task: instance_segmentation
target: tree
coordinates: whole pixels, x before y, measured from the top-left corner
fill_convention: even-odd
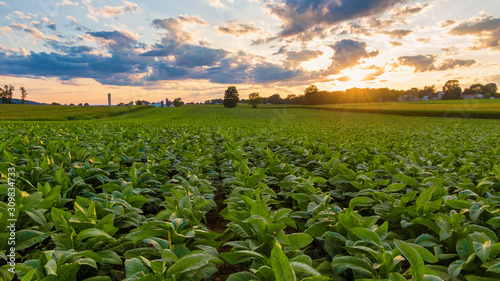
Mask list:
[[[257,108],[259,103],[261,103],[262,99],[257,91],[253,93],[252,92],[249,96],[248,104],[251,104],[253,108]]]
[[[139,105],[147,105],[150,103],[145,100],[138,100],[134,102],[136,103],[134,104]]]
[[[283,102],[283,98],[282,100],[281,96],[277,93],[272,95],[266,99],[268,103],[275,104],[282,104]]]
[[[173,105],[176,107],[180,107],[184,105],[184,102],[180,99],[182,98],[176,98],[175,100],[174,98]]]
[[[12,103],[13,91],[15,90],[15,86],[14,88],[11,84],[9,87],[9,90],[7,96],[7,103],[11,104]]]
[[[309,87],[305,89],[304,93],[305,95],[310,94],[314,94],[318,93],[319,90],[318,89],[315,85],[310,85]]]
[[[223,103],[224,107],[231,108],[237,107],[236,106],[239,101],[239,97],[238,92],[235,86],[231,86],[229,87],[228,87],[226,91],[225,91]]]
[[[305,89],[304,93],[304,97],[302,101],[302,104],[307,105],[317,104],[321,104],[322,102],[320,101],[321,99],[320,95],[318,94],[319,92],[318,88],[314,85],[311,85]]]
[[[486,84],[483,89],[485,95],[489,96],[487,97],[497,96],[498,87],[497,87],[496,83],[488,83],[490,84]]]
[[[443,90],[444,94],[442,98],[444,100],[460,99],[462,90],[459,84],[459,80],[448,80],[443,87]]]
[[[418,91],[418,97],[420,98],[424,98],[426,95],[429,98],[431,98],[435,96],[435,94],[436,90],[434,85],[430,86],[424,86],[424,88],[423,89]]]
[[[21,104],[24,104],[25,102],[26,97],[28,94],[28,93],[25,89],[24,87],[20,87],[21,93]]]
[[[6,84],[5,89],[7,90],[5,90],[0,87],[0,96],[2,100],[2,104],[6,103],[7,99],[7,91],[8,87]]]
[[[89,104],[87,103],[85,103],[84,106],[89,106]]]
[[[471,85],[469,89],[475,94],[483,94],[484,92],[484,85],[483,85],[479,83]]]

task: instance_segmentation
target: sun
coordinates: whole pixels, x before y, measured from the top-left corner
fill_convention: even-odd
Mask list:
[[[371,71],[362,69],[358,66],[355,66],[354,68],[348,69],[343,70],[340,77],[347,77],[350,79],[349,80],[345,82],[350,82],[351,84],[364,85],[365,83],[363,82],[366,77]]]

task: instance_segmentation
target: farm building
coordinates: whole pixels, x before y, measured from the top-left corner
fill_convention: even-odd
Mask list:
[[[413,95],[404,95],[400,97],[399,96],[398,101],[402,102],[405,101],[417,101],[418,99],[419,98]]]
[[[485,97],[481,94],[465,94],[461,96],[463,97],[461,98],[466,99],[482,99]]]

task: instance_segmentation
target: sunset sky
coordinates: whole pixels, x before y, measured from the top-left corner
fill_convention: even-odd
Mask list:
[[[500,83],[500,0],[442,0],[438,1],[384,0],[154,0],[143,1],[50,0],[0,0],[0,84],[27,87],[29,100],[43,102],[107,104],[107,92],[112,94],[114,104],[140,99],[152,102],[180,97],[186,102],[220,98],[228,86],[236,86],[242,99],[252,92],[259,92],[264,97],[278,92],[283,97],[289,94],[301,94],[308,85],[315,84],[321,90],[342,90],[353,87],[384,87],[403,89],[434,84],[439,90],[448,79],[458,79],[463,89],[473,83]],[[19,91],[15,91],[14,98],[19,98]]]

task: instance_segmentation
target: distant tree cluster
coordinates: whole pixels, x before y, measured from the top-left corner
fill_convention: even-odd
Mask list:
[[[11,85],[5,85],[4,88],[0,88],[0,95],[2,103],[3,104],[10,104],[12,103],[13,93],[15,89],[15,87]],[[21,104],[24,104],[28,93],[24,87],[20,87],[21,95]]]
[[[397,101],[399,97],[403,96],[407,93],[402,90],[395,90],[387,88],[368,89],[354,88],[348,89],[344,91],[319,91],[315,85],[310,85],[304,92],[304,96],[302,100],[302,105],[316,105],[323,104],[346,103],[365,103],[387,101]]]
[[[426,86],[422,89],[414,88],[405,91],[386,88],[365,89],[355,88],[348,89],[344,91],[320,91],[314,84],[305,89],[302,104],[307,105],[332,104],[339,103],[364,103],[377,102],[396,101],[401,97],[405,95],[410,95],[422,99],[425,97],[428,99],[439,98],[439,94],[434,85],[430,86]],[[462,99],[464,94],[474,93],[477,94],[482,94],[484,98],[498,97],[498,89],[495,83],[490,83],[485,85],[479,84],[473,84],[470,88],[465,89],[463,93],[458,80],[448,80],[442,88],[443,92],[441,99],[445,100],[458,99]]]
[[[139,105],[149,105],[149,102],[145,100],[138,100],[134,102],[136,103],[134,104]]]
[[[478,83],[472,85],[468,88],[464,89],[463,93],[464,95],[469,94],[481,94],[485,98],[498,97],[498,92],[497,94],[498,89],[497,85],[494,83],[490,83],[485,85]]]
[[[173,105],[176,107],[180,107],[184,105],[184,102],[180,99],[182,98],[176,98],[175,100],[174,98]]]

